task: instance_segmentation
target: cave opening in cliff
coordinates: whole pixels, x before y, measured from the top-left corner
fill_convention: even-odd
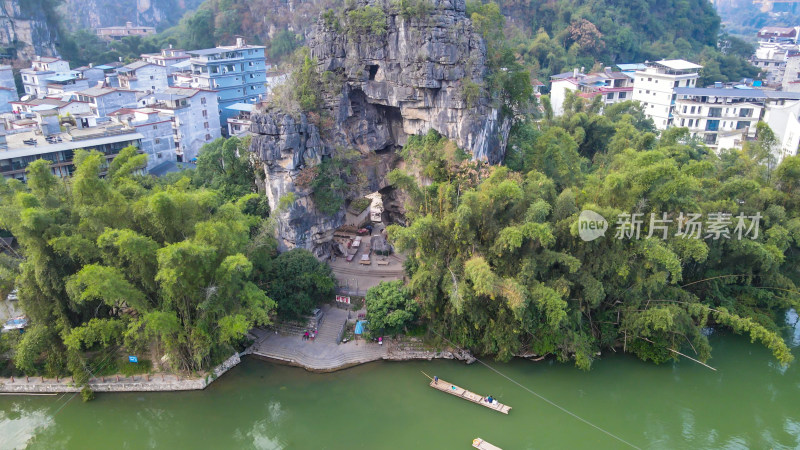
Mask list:
[[[392,140],[394,145],[389,145],[381,149],[377,149],[376,153],[388,152],[404,145],[408,140],[403,128],[403,120],[400,108],[396,107],[376,104],[374,106],[379,115],[380,121],[379,123],[387,125]]]
[[[367,65],[367,67],[369,74],[369,80],[375,80],[379,70],[379,65],[372,64],[374,65]]]

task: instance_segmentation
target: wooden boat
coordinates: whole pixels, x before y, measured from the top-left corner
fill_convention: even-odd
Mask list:
[[[487,442],[480,438],[477,438],[472,441],[472,446],[477,449],[482,450],[502,450],[502,449],[494,445]]]
[[[467,390],[441,379],[435,380],[431,378],[430,386],[435,389],[445,392],[491,409],[495,410],[504,414],[509,414],[511,407],[503,404],[494,399],[492,403],[487,402],[485,397]]]

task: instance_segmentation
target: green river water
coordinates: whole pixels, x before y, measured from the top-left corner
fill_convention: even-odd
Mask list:
[[[89,404],[67,397],[0,396],[0,448],[93,449],[187,448],[326,449],[468,449],[476,436],[505,449],[562,448],[629,448],[622,442],[578,420],[477,363],[469,366],[453,361],[374,363],[330,374],[318,374],[248,358],[205,390],[197,392],[101,394]],[[800,332],[790,337],[796,357],[795,364],[782,369],[764,348],[736,335],[712,336],[714,372],[688,360],[656,366],[621,354],[605,354],[588,373],[558,362],[515,361],[507,364],[488,363],[512,379],[601,428],[640,448],[800,448]],[[514,408],[507,416],[431,389],[420,370],[480,393],[491,394]]]

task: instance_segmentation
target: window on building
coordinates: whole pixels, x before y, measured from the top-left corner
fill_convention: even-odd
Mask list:
[[[749,121],[738,121],[736,125],[736,128],[737,130],[746,128],[747,127],[751,124],[750,123]]]
[[[614,96],[614,94],[612,93],[608,93],[606,97],[608,101],[609,100],[613,100]]]
[[[652,79],[650,76],[648,79],[648,82],[652,81]]]
[[[202,110],[202,115],[205,119],[208,115],[207,110]]]
[[[719,129],[719,125],[720,121],[718,120],[707,120],[705,130],[708,131],[718,131]]]
[[[211,140],[211,136],[210,134],[206,134],[205,136],[205,140],[207,141]]]
[[[205,129],[209,129],[209,124],[208,122],[204,122],[204,127]]]
[[[154,76],[152,74],[150,77],[151,80],[154,80]]]
[[[201,97],[201,104],[204,105],[206,104],[206,99],[205,97]]]
[[[153,125],[153,127],[151,127],[155,130],[159,127],[157,125]]]
[[[685,119],[681,119],[681,125],[680,125],[681,127],[685,126]]]
[[[646,90],[646,94],[650,95],[648,94],[650,94],[650,90]]]
[[[753,109],[751,108],[741,108],[739,111],[739,117],[751,117],[752,115]]]
[[[160,144],[160,140],[159,138],[155,138],[155,144]]]
[[[717,135],[715,134],[706,134],[704,137],[704,143],[707,144],[711,145],[716,144],[716,139]]]
[[[674,83],[674,87],[679,87],[680,83],[680,81],[675,81]]]
[[[694,114],[696,109],[696,107],[694,106],[692,106],[690,112],[690,114]]]
[[[621,99],[625,99],[627,97],[627,93],[625,92],[619,92],[618,98]]]
[[[694,119],[689,119],[688,123],[688,127],[690,127],[690,128],[694,126]]]

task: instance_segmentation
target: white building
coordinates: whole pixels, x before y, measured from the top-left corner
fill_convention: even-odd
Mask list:
[[[695,87],[702,66],[683,60],[663,60],[655,62],[648,62],[645,69],[636,71],[634,76],[633,99],[640,102],[647,117],[652,119],[657,129],[664,130],[673,123],[673,109],[676,98],[675,89],[685,87]]]
[[[118,77],[121,89],[152,93],[165,89],[169,86],[168,83],[167,69],[165,67],[144,61],[137,61],[117,69]]]
[[[756,127],[764,107],[766,96],[763,91],[755,89],[715,88],[693,88],[682,87],[674,89],[677,96],[674,111],[674,126],[688,127],[692,136],[700,138],[711,149],[740,148],[745,139],[754,139],[756,135]]]
[[[256,105],[245,103],[237,103],[226,108],[235,111],[238,115],[227,119],[228,136],[241,136],[249,134],[252,122],[250,117]]]
[[[764,91],[766,98],[766,106],[762,120],[771,128],[780,143],[780,147],[776,151],[776,157],[778,161],[782,160],[785,156],[794,156],[798,154],[798,148],[800,145],[800,93],[792,92]]]
[[[563,114],[563,106],[567,91],[576,92],[579,97],[584,98],[590,101],[597,96],[601,96],[605,106],[632,99],[633,81],[632,75],[621,72],[612,71],[610,67],[606,67],[602,72],[586,74],[576,69],[572,71],[552,76],[550,93],[551,105],[554,115],[559,116]]]
[[[280,72],[267,72],[266,76],[265,85],[265,94],[268,95],[271,93],[274,88],[288,81],[289,79],[289,74]]]
[[[11,112],[11,102],[19,100],[13,75],[12,66],[6,65],[0,65],[0,113]]]
[[[109,113],[124,108],[135,108],[137,103],[136,95],[136,91],[100,86],[77,92],[78,100],[89,104],[93,114],[99,117],[106,117]]]
[[[142,60],[149,63],[158,65],[166,68],[167,74],[169,76],[176,72],[181,70],[178,64],[188,61],[190,57],[185,50],[179,49],[175,49],[171,48],[161,50],[161,53],[145,54],[141,55]],[[188,64],[187,70],[190,66]]]
[[[798,52],[798,36],[800,32],[800,27],[764,27],[758,33],[758,47],[755,53],[751,58],[751,63],[762,71],[764,81],[767,85],[776,87],[782,85],[788,69],[788,59]]]
[[[130,109],[126,108],[111,113],[110,117],[115,121],[131,128],[143,136],[140,141],[140,150],[148,156],[147,171],[166,161],[176,161],[176,151],[174,138],[172,117],[160,113],[156,110],[151,108]]]
[[[56,95],[88,89],[90,85],[88,81],[79,77],[77,73],[73,71],[53,75],[45,78],[46,83],[47,96]]]
[[[41,99],[35,98],[27,101],[15,101],[11,103],[12,112],[19,118],[32,118],[36,111],[55,108],[60,116],[72,116],[87,115],[91,114],[91,109],[89,104],[75,100],[66,101],[50,98]]]
[[[72,70],[80,79],[86,80],[89,86],[96,86],[98,82],[105,81],[105,71],[102,67],[106,66],[99,66],[95,67],[92,63],[87,66],[82,66]]]
[[[105,155],[107,161],[110,161],[119,154],[120,150],[131,145],[138,147],[142,135],[120,124],[108,124],[103,126],[81,129],[73,129],[63,132],[59,131],[55,132],[49,127],[21,130],[8,130],[0,132],[0,175],[25,181],[27,165],[38,159],[45,159],[52,162],[51,171],[55,176],[66,177],[74,172],[73,156],[76,149],[96,150]]]
[[[47,85],[51,83],[47,79],[59,75],[70,75],[69,63],[59,58],[43,57],[37,56],[30,68],[20,70],[25,93],[31,95],[39,97],[43,97],[47,95]]]
[[[171,116],[173,121],[173,130],[177,156],[180,161],[189,162],[195,159],[202,145],[221,137],[221,128],[217,95],[215,91],[194,88],[170,87],[163,91],[153,94],[150,106],[163,115]]]

